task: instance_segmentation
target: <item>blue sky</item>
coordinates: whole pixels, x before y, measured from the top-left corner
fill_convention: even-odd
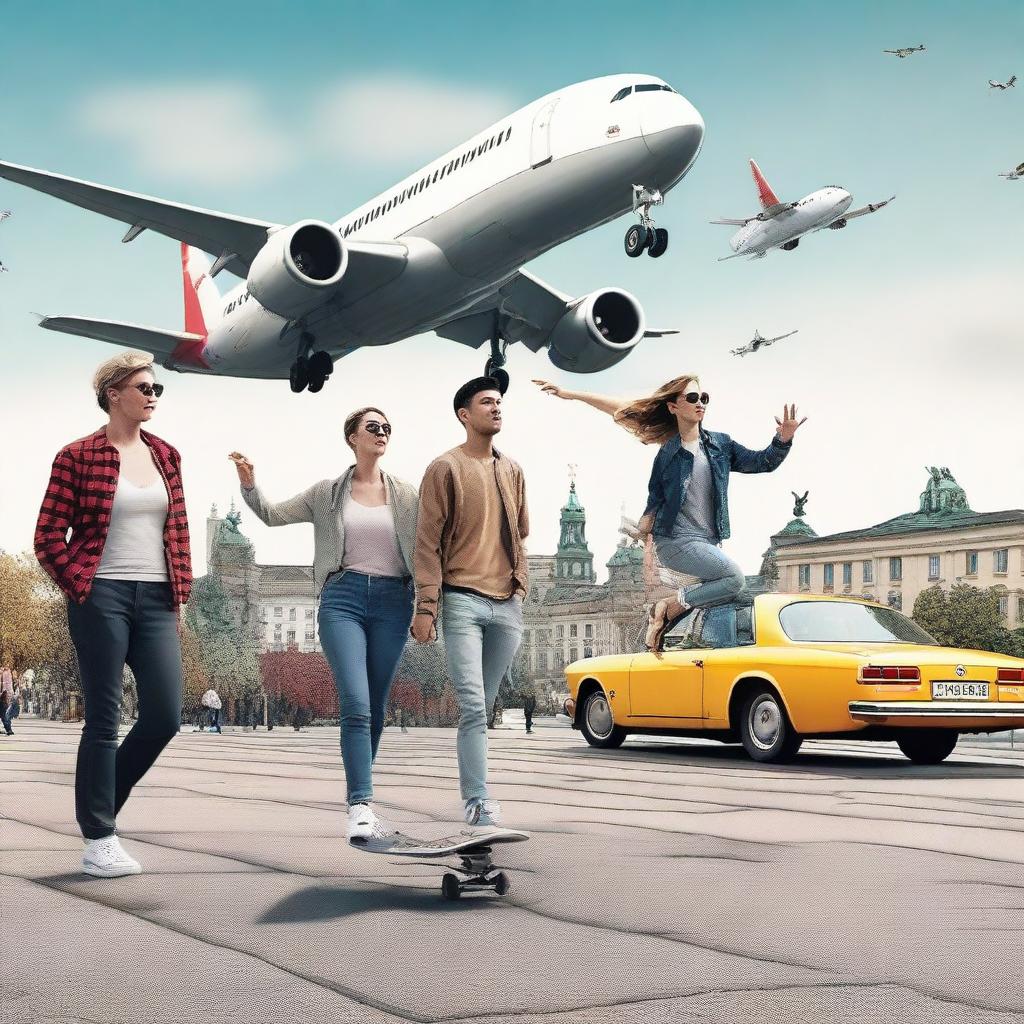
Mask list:
[[[594,390],[636,394],[684,371],[698,370],[716,399],[709,423],[753,447],[766,443],[783,400],[797,400],[810,417],[789,460],[775,476],[734,483],[732,552],[752,572],[768,538],[790,516],[790,490],[812,490],[807,517],[821,533],[867,525],[916,506],[926,463],[950,466],[979,511],[1023,506],[1015,449],[1020,430],[1021,323],[1019,233],[1024,186],[995,177],[1024,158],[1024,89],[994,95],[986,80],[1024,72],[1024,10],[1019,3],[701,4],[522,3],[232,4],[189,10],[133,4],[1,4],[4,61],[0,67],[0,157],[195,204],[283,222],[309,216],[335,218],[499,116],[572,81],[629,70],[660,75],[697,105],[708,125],[704,152],[657,216],[673,232],[669,253],[660,261],[625,259],[620,243],[629,218],[591,232],[537,259],[530,269],[572,295],[615,283],[637,294],[654,326],[679,326],[680,339],[648,342],[612,371],[586,378],[561,377],[542,355],[514,351],[505,445],[528,469],[535,526],[531,551],[552,550],[568,461],[580,463],[579,485],[598,562],[610,555],[620,502],[638,512],[652,455],[589,411],[532,394],[527,379],[538,374]],[[100,424],[86,381],[109,347],[38,332],[29,311],[91,315],[178,327],[182,317],[176,246],[148,234],[126,248],[117,224],[0,181],[0,206],[16,213],[0,227],[0,258],[12,271],[0,277],[0,377],[4,382],[0,547],[27,548],[51,453]],[[249,447],[268,492],[284,495],[345,465],[337,430],[346,409],[370,399],[384,403],[397,427],[391,469],[415,480],[429,455],[460,440],[442,394],[479,370],[480,357],[429,336],[344,360],[323,395],[292,397],[284,385],[165,377],[171,388],[154,428],[183,449],[195,531],[212,500],[224,504],[235,490],[220,448]],[[720,263],[730,231],[706,222],[757,209],[746,161],[753,155],[784,200],[832,183],[849,188],[857,204],[898,195],[887,210],[762,261]],[[263,561],[307,560],[310,537],[301,529],[271,532],[246,521]],[[796,338],[742,362],[727,354],[757,327],[765,334],[800,328]],[[921,42],[929,49],[901,62],[880,50]]]

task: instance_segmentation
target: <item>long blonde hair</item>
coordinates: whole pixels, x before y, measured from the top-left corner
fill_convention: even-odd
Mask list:
[[[668,408],[668,403],[676,401],[679,395],[685,393],[689,384],[700,381],[696,375],[687,374],[666,382],[648,397],[635,400],[618,410],[614,416],[615,421],[631,432],[645,444],[663,444],[679,431],[677,420]]]

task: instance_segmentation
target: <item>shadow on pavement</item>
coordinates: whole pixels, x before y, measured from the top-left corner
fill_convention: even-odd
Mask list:
[[[371,891],[352,890],[314,886],[301,890],[272,906],[258,919],[258,923],[267,924],[310,922],[350,918],[361,914],[394,911],[426,911],[450,914],[472,911],[474,902],[501,903],[500,899],[487,895],[464,897],[458,901],[448,901],[441,896],[439,884],[429,890],[411,888],[399,890],[388,888]]]

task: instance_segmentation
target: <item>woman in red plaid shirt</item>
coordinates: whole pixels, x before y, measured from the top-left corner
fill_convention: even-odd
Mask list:
[[[35,532],[35,552],[41,565],[68,597],[68,626],[77,653],[85,708],[75,781],[76,816],[86,842],[82,869],[91,876],[110,877],[138,873],[142,868],[120,845],[114,820],[132,790],[179,728],[183,672],[178,629],[179,607],[188,597],[192,579],[188,530],[178,451],[141,427],[154,413],[163,387],[154,380],[150,355],[125,351],[99,366],[93,382],[98,404],[110,416],[107,426],[66,446],[57,454]],[[120,745],[118,741],[123,669],[127,663],[137,681],[139,718]]]

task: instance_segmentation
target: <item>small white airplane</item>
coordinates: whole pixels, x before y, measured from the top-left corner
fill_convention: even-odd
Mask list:
[[[799,330],[795,330],[782,335],[769,338],[765,338],[755,329],[754,337],[750,342],[739,348],[731,350],[731,354],[741,357],[757,351],[763,347],[767,347],[778,341],[796,334]]]
[[[491,344],[486,370],[504,378],[505,346],[520,341],[535,352],[546,347],[553,364],[576,373],[598,372],[619,362],[644,338],[678,332],[648,329],[640,302],[619,287],[602,288],[575,300],[542,282],[521,266],[557,245],[636,208],[637,182],[648,197],[662,196],[682,179],[699,155],[705,128],[698,110],[665,82],[652,76],[625,74],[584,81],[540,98],[434,160],[332,224],[316,219],[285,225],[209,211],[0,161],[2,177],[129,224],[125,243],[149,229],[180,241],[185,279],[185,332],[70,316],[44,317],[42,327],[154,352],[169,369],[240,377],[289,378],[293,391],[320,391],[336,360],[360,347],[385,345],[428,331],[473,348]],[[224,268],[246,280],[221,297],[212,279]],[[214,255],[212,268],[197,249]],[[651,231],[650,244],[668,242]]]
[[[787,251],[795,249],[804,234],[829,228],[835,230],[844,228],[851,219],[875,212],[891,202],[895,197],[851,211],[852,195],[839,186],[829,186],[812,193],[795,202],[781,202],[767,182],[755,161],[751,159],[750,166],[762,206],[762,212],[752,217],[738,219],[723,218],[712,221],[713,224],[732,225],[741,227],[730,240],[733,255],[720,258],[720,261],[746,255],[752,258],[763,258],[770,249],[780,248]]]
[[[991,89],[993,89],[1002,91],[1011,88],[1015,88],[1015,84],[1017,80],[1017,76],[1014,73],[1007,81],[1002,83],[990,79],[988,83]]]
[[[0,223],[11,216],[11,211],[7,210],[0,210]],[[0,261],[0,273],[8,272],[8,268],[6,268]]]
[[[1000,172],[998,176],[1004,177],[1008,180],[1018,180],[1024,176],[1024,162],[1021,162],[1009,172]]]
[[[893,49],[887,49],[883,50],[884,53],[896,55],[900,59],[906,58],[915,52],[923,52],[926,48],[923,43],[915,47],[904,47]]]

